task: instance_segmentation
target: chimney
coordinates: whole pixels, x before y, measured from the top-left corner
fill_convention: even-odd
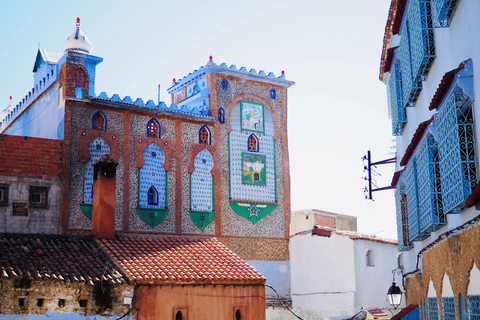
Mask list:
[[[108,154],[104,154],[94,165],[93,199],[92,210],[92,229],[94,234],[101,238],[114,238],[115,232],[115,202],[116,172],[117,162],[110,158]]]

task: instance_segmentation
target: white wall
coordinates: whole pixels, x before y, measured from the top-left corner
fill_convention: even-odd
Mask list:
[[[353,316],[357,311],[354,306],[355,279],[354,260],[354,248],[353,241],[346,237],[334,234],[329,238],[309,234],[303,235],[298,235],[291,238],[290,243],[291,291],[293,310],[302,317],[310,319],[318,319],[337,316]]]
[[[355,304],[357,308],[364,307],[365,309],[382,308],[391,308],[386,295],[388,290],[392,283],[392,270],[397,269],[397,246],[395,245],[363,240],[354,240],[355,269],[356,289],[355,296]],[[374,266],[367,266],[366,259],[366,252],[371,249],[374,254]],[[396,283],[403,291],[401,274],[395,276]],[[401,307],[405,307],[405,302],[403,301]]]

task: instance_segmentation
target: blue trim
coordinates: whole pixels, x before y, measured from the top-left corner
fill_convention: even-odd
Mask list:
[[[104,130],[102,131],[107,131],[107,118],[105,114],[100,110],[99,110],[93,114],[92,117],[92,129],[98,129],[95,126],[95,116],[99,113],[101,114],[104,119]]]
[[[154,118],[151,119],[151,120],[147,122],[147,137],[150,137],[149,126],[151,122],[152,124],[152,122],[156,123],[156,124],[158,128],[158,138],[161,138],[161,127],[158,121]]]
[[[199,141],[200,145],[202,143],[201,140],[201,133],[203,128],[206,128],[208,132],[208,145],[211,145],[211,132],[207,125],[203,125],[199,130],[198,137],[199,137]]]
[[[223,108],[221,106],[218,111],[218,121],[222,124],[226,123],[225,122],[225,112]]]
[[[228,88],[228,81],[225,79],[223,79],[222,82],[222,86],[223,90],[227,90]]]
[[[148,190],[147,193],[147,197],[148,205],[158,205],[158,192],[155,187],[155,186],[152,185]],[[150,194],[151,191],[154,191],[155,201],[151,201]]]

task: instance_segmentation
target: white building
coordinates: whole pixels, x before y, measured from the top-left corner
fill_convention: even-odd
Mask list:
[[[386,294],[392,282],[392,270],[397,268],[397,241],[379,238],[358,233],[353,231],[339,230],[330,227],[314,226],[314,228],[292,235],[290,242],[291,284],[292,307],[294,312],[306,319],[320,319],[336,317],[350,318],[363,308],[367,310],[372,309],[385,309],[390,308]]]
[[[480,2],[476,0],[449,1],[443,0],[392,0],[385,32],[381,63],[380,78],[387,86],[389,108],[392,119],[392,133],[396,138],[397,153],[396,172],[392,183],[396,188],[397,217],[399,248],[402,252],[407,290],[406,294],[407,304],[419,305],[422,318],[437,319],[441,313],[443,320],[456,319],[465,319],[480,315],[480,258],[478,253],[480,248],[480,233],[478,209],[480,202],[480,188],[478,181],[479,132],[478,128],[479,110],[475,102],[475,94],[480,94],[480,38],[476,36],[480,28]]]

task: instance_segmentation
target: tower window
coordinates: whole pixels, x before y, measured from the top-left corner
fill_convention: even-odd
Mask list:
[[[235,313],[235,320],[242,320],[242,317],[240,309],[237,309]]]
[[[204,144],[211,145],[210,132],[207,126],[202,126],[199,132],[199,142],[200,144]]]
[[[372,250],[368,250],[366,254],[366,265],[369,267],[373,267],[375,266],[374,259],[374,251]]]
[[[46,208],[48,204],[48,187],[43,187],[31,186],[30,189],[30,207],[41,208]]]
[[[257,152],[259,151],[258,141],[257,137],[253,134],[251,134],[248,139],[248,151]]]
[[[85,74],[82,69],[78,69],[75,73],[74,76],[75,81],[76,85],[74,86],[79,87],[80,87],[84,89],[85,87]]]
[[[155,119],[151,119],[148,123],[147,126],[147,136],[150,137],[156,138],[160,138],[160,127],[158,123]]]
[[[8,185],[0,185],[0,206],[4,206],[8,205]]]
[[[183,320],[183,317],[181,311],[178,311],[175,316],[175,320]]]
[[[93,124],[92,127],[95,131],[96,130],[106,131],[106,118],[102,112],[101,111],[97,111],[94,115],[92,120]]]
[[[225,112],[223,108],[220,108],[218,111],[218,120],[221,124],[225,123]]]
[[[158,193],[155,187],[153,186],[151,186],[148,191],[147,200],[148,198],[148,204],[151,205],[158,205]]]

